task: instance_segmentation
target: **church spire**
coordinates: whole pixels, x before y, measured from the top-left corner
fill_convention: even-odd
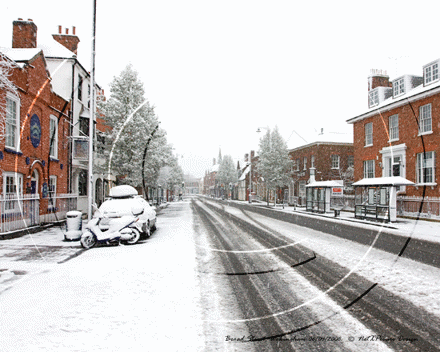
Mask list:
[[[219,146],[218,164],[220,164],[222,160],[221,148]]]

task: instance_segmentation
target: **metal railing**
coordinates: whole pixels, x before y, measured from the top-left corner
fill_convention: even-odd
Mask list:
[[[42,223],[50,223],[66,219],[66,212],[77,209],[77,200],[78,196],[74,194],[61,194],[57,195],[52,199],[49,198],[47,203],[48,205],[47,209],[41,209],[44,214],[40,214],[41,201],[38,194],[25,194],[17,196],[16,194],[0,195],[0,233],[5,233],[19,230],[38,225]]]
[[[1,213],[0,220],[0,233],[8,232],[17,230],[40,224],[39,207],[40,206],[39,195],[31,194],[17,195],[15,194],[6,195],[0,196],[0,209]]]
[[[396,210],[398,216],[406,216],[415,218],[419,217],[440,220],[440,198],[436,197],[426,197],[424,198],[416,196],[398,196],[397,199]],[[346,210],[354,211],[355,207],[355,195],[345,195],[340,198],[331,198],[331,208],[338,208]]]
[[[397,214],[401,216],[417,217],[424,218],[436,219],[440,220],[440,198],[436,197],[424,197],[424,198],[415,196],[411,197],[405,196],[397,197]]]
[[[47,212],[41,216],[41,223],[51,223],[60,221],[66,219],[66,212],[73,210],[77,210],[78,195],[74,194],[58,194],[53,199],[51,198],[48,199],[48,207]]]

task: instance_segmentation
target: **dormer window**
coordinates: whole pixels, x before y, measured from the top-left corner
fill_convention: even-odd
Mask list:
[[[439,79],[438,64],[438,62],[434,62],[436,63],[433,63],[424,67],[424,84],[426,85],[431,83]]]
[[[369,107],[371,107],[379,104],[379,93],[377,89],[376,89],[369,92]]]
[[[405,93],[405,89],[404,78],[400,78],[400,79],[394,81],[393,84],[393,97],[395,97]]]

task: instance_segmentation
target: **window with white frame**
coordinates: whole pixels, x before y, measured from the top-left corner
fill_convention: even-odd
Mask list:
[[[433,82],[437,80],[438,80],[439,76],[438,69],[438,63],[434,63],[430,65],[425,67],[424,70],[424,81],[425,85]]]
[[[369,107],[372,107],[379,104],[379,93],[377,89],[376,89],[369,92]]]
[[[20,102],[19,98],[11,94],[7,94],[6,101],[6,110],[5,133],[5,146],[14,149],[18,151],[19,147],[19,137],[20,115]]]
[[[348,158],[347,163],[348,167],[354,167],[354,157],[353,155],[349,155]]]
[[[419,109],[419,134],[428,133],[428,132],[432,132],[432,123],[431,108],[431,104],[426,104],[428,105],[421,106]]]
[[[315,157],[313,154],[311,157],[311,168],[315,168]]]
[[[367,160],[363,162],[364,166],[364,178],[374,178],[375,176],[375,169],[374,171],[375,165],[374,160]]]
[[[340,161],[339,155],[331,155],[331,168],[334,169],[339,169],[339,159]]]
[[[389,117],[389,135],[390,141],[394,141],[399,139],[399,133],[398,118],[398,114],[396,114]]]
[[[58,158],[58,121],[56,117],[51,115],[50,118],[50,156],[56,159]]]
[[[307,170],[307,157],[304,157],[303,160],[303,170]]]
[[[48,208],[51,209],[55,209],[56,207],[56,198],[57,180],[57,176],[50,176],[49,179],[48,188],[49,204]]]
[[[300,171],[300,159],[297,159],[296,162],[296,171]]]
[[[393,82],[393,97],[399,96],[405,92],[404,85],[404,77]]]
[[[18,206],[18,200],[22,195],[23,175],[18,173],[8,172],[3,172],[3,191],[4,197],[6,201],[4,205],[5,212],[10,212],[15,210]]]
[[[369,146],[373,145],[373,124],[372,122],[370,123],[365,124],[365,146]]]
[[[434,161],[435,157],[435,153],[431,151],[432,152],[426,152],[417,154],[417,158],[416,175],[417,180],[416,180],[418,184],[435,183],[435,163]]]

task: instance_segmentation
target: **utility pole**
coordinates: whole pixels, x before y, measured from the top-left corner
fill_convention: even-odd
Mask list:
[[[88,186],[88,220],[91,220],[92,216],[92,209],[94,185],[93,180],[93,159],[94,125],[96,105],[95,78],[95,47],[96,25],[96,0],[93,0],[93,20],[92,39],[91,62],[91,74],[90,78],[91,82],[90,110],[89,131],[89,153],[88,176],[89,181]]]

